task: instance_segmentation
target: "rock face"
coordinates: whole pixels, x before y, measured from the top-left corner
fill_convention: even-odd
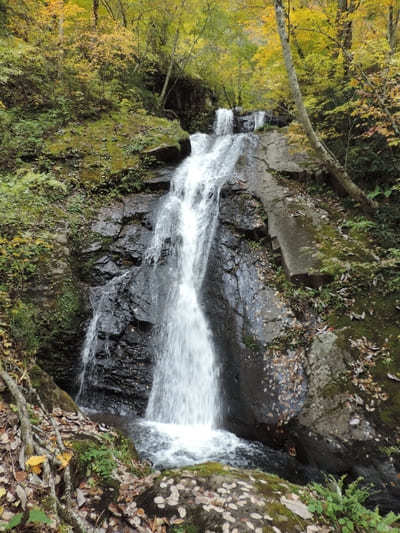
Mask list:
[[[378,484],[392,483],[392,492],[383,498],[396,508],[391,498],[399,484],[391,461],[377,460],[371,449],[375,444],[376,432],[357,406],[348,404],[346,394],[335,389],[335,378],[346,369],[348,355],[339,346],[335,335],[328,331],[316,332],[315,322],[301,323],[271,282],[274,275],[270,250],[279,251],[287,276],[294,281],[316,287],[325,281],[314,252],[319,228],[326,223],[327,214],[315,208],[309,199],[293,193],[279,181],[279,175],[289,177],[317,171],[314,162],[303,155],[292,152],[283,132],[270,131],[261,135],[259,146],[240,161],[241,171],[224,186],[221,195],[219,221],[211,251],[203,289],[203,304],[208,316],[220,362],[225,425],[240,435],[283,446],[305,462],[336,472],[365,473]],[[155,279],[153,267],[145,261],[145,252],[150,242],[159,204],[171,178],[171,169],[165,169],[149,182],[148,192],[131,195],[100,211],[92,226],[93,240],[81,254],[88,266],[83,277],[90,285],[91,303],[95,314],[101,305],[97,328],[98,340],[95,349],[95,364],[87,368],[85,404],[119,414],[126,412],[144,415],[152,381],[152,365],[156,354],[152,339],[160,318],[151,296],[155,286],[169,290],[161,266],[157,270],[159,278]],[[365,452],[365,458],[355,459],[360,448]],[[307,336],[314,336],[312,344]]]
[[[226,410],[226,422],[234,429],[244,435],[261,438],[263,425],[274,426],[292,417],[300,410],[305,398],[306,383],[301,361],[303,356],[302,350],[291,350],[283,354],[273,353],[269,348],[270,344],[295,325],[294,315],[286,306],[273,288],[268,286],[267,276],[270,268],[267,253],[252,237],[266,235],[264,213],[260,203],[245,192],[234,191],[226,187],[224,196],[221,200],[221,221],[213,246],[205,286],[205,302],[222,366],[224,399]]]
[[[178,145],[161,145],[150,149],[143,152],[145,156],[150,156],[154,157],[157,161],[171,164],[179,162],[183,158],[190,154],[191,148],[189,137],[184,139],[180,139]]]
[[[95,237],[95,243],[83,251],[92,265],[89,282],[96,285],[91,289],[91,300],[94,317],[98,312],[97,333],[97,342],[95,339],[95,358],[88,368],[85,377],[85,392],[82,402],[88,406],[100,408],[120,413],[125,410],[143,415],[151,385],[153,352],[151,346],[151,331],[157,320],[151,305],[151,266],[143,264],[144,254],[150,242],[155,213],[161,195],[157,193],[130,195],[125,197],[123,202],[101,209],[92,226],[92,231]]]
[[[294,197],[287,188],[281,185],[277,176],[281,175],[295,178],[310,173],[315,173],[319,171],[314,161],[303,154],[291,150],[285,135],[276,130],[261,135],[256,155],[257,163],[254,167],[254,171],[249,178],[249,190],[259,198],[268,216],[268,232],[271,239],[273,248],[281,252],[283,265],[289,278],[295,282],[302,282],[312,286],[317,286],[321,284],[326,276],[319,271],[320,263],[315,254],[316,248],[315,234],[318,229],[327,219],[326,213],[319,211],[304,198],[298,196]]]
[[[240,111],[235,113],[235,121],[234,128],[236,133],[245,132],[253,132],[255,129],[255,118],[254,113],[248,114],[243,114]],[[265,125],[272,126],[283,127],[288,125],[290,121],[289,117],[283,116],[278,116],[274,113],[270,111],[265,111],[264,123]]]

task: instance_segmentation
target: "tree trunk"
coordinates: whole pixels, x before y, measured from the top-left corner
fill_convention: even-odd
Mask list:
[[[172,74],[180,35],[180,28],[184,7],[185,9],[186,0],[181,0],[180,6],[176,8],[175,14],[177,14],[179,8],[179,15],[177,21],[177,27],[175,33],[171,56],[166,76],[159,98],[159,106],[162,110],[164,108],[167,95],[167,91],[169,82]]]
[[[344,76],[348,78],[352,57],[350,52],[353,44],[353,29],[352,14],[360,7],[360,0],[337,0],[337,13],[336,17],[337,31],[337,40],[340,46],[338,52],[339,54],[340,50],[348,52],[343,54],[344,58]]]
[[[400,20],[400,6],[398,0],[393,0],[392,4],[389,7],[388,18],[387,33],[387,37],[390,48],[390,54],[392,55],[396,52],[397,38],[397,31]]]
[[[58,22],[58,42],[59,50],[58,71],[58,78],[61,79],[63,74],[64,52],[64,0],[60,0],[60,10]]]
[[[123,25],[126,29],[127,27],[127,20],[125,8],[122,2],[122,0],[118,0],[118,3],[122,20]]]
[[[298,119],[303,128],[312,147],[315,153],[329,171],[336,184],[352,198],[364,207],[369,209],[378,207],[376,203],[368,198],[364,192],[354,183],[344,168],[336,158],[324,145],[318,137],[314,130],[304,104],[302,95],[294,65],[286,30],[284,9],[282,4],[282,0],[274,0],[274,4],[278,31],[280,38],[289,82],[289,86],[295,103]]]
[[[93,0],[93,7],[94,25],[96,29],[98,25],[98,14],[99,4],[99,0]]]
[[[177,46],[179,39],[179,27],[178,27],[175,34],[174,42],[170,60],[167,72],[159,99],[159,105],[162,110],[165,105],[166,95],[169,83],[172,73],[175,60],[175,55]]]

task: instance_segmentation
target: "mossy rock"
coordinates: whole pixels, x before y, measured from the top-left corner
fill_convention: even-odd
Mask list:
[[[208,463],[164,472],[155,481],[154,485],[138,497],[137,504],[145,510],[148,516],[161,516],[169,518],[173,525],[174,516],[180,515],[185,521],[175,531],[202,531],[211,530],[217,532],[225,531],[229,525],[230,530],[236,528],[238,532],[251,531],[275,531],[274,527],[288,533],[304,531],[314,522],[305,504],[301,502],[301,498],[306,490],[274,475],[262,472],[239,469],[216,463]],[[290,510],[291,505],[296,512]]]
[[[58,407],[69,412],[78,412],[78,407],[70,396],[64,391],[56,385],[52,377],[47,374],[40,366],[36,365],[31,368],[29,374],[33,387],[37,390],[46,408],[51,412],[53,408]]]
[[[400,386],[398,382],[388,378],[388,374],[400,378],[400,327],[399,312],[397,308],[400,297],[398,293],[387,295],[380,293],[378,289],[369,291],[368,295],[362,294],[357,295],[352,310],[356,315],[365,317],[359,320],[352,320],[348,315],[332,313],[329,318],[330,324],[338,330],[339,342],[342,347],[348,350],[350,349],[350,340],[364,339],[381,350],[376,359],[376,364],[371,369],[371,375],[376,383],[387,395],[387,399],[380,403],[377,413],[376,420],[389,428],[397,430],[400,426]],[[353,354],[355,359],[363,357],[353,349]]]
[[[147,162],[143,160],[143,154],[153,155],[152,152],[162,149],[185,155],[183,148],[188,143],[188,134],[182,129],[177,121],[170,121],[166,119],[145,114],[116,111],[104,115],[99,120],[86,122],[73,126],[69,126],[52,138],[46,141],[46,147],[45,151],[48,158],[57,162],[53,169],[55,173],[60,174],[67,180],[78,180],[80,185],[90,189],[94,189],[108,183],[118,183],[118,179],[127,174],[132,181],[137,180],[138,188],[143,178],[143,173],[147,167]]]

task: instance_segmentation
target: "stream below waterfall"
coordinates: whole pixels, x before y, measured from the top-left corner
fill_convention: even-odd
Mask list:
[[[303,466],[290,456],[256,442],[249,442],[222,428],[223,406],[219,363],[214,345],[212,327],[207,320],[202,301],[202,289],[210,252],[218,220],[220,192],[225,182],[238,172],[237,164],[244,151],[253,148],[257,140],[252,133],[234,134],[234,118],[233,111],[222,109],[217,112],[213,135],[198,133],[191,136],[192,153],[176,169],[172,178],[169,193],[161,199],[150,243],[144,255],[146,264],[150,266],[149,284],[151,289],[151,306],[157,310],[158,322],[151,336],[155,355],[152,387],[144,418],[123,417],[120,422],[133,441],[140,455],[162,469],[211,461],[216,461],[242,467],[257,467],[300,482],[318,478],[318,472]],[[120,292],[132,283],[131,272],[127,270],[104,285],[97,288],[92,302],[93,316],[88,328],[81,356],[81,372],[79,376],[77,402],[92,414],[101,411],[101,404],[90,398],[86,385],[88,378],[96,379],[96,346],[100,341],[109,358],[113,356],[108,337],[98,340],[98,330],[105,309],[109,310],[118,304]],[[254,129],[262,126],[265,114],[254,116]]]

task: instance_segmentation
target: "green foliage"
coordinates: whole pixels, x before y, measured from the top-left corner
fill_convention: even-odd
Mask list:
[[[26,304],[19,300],[9,311],[11,331],[14,339],[18,341],[27,352],[32,354],[36,352],[39,347],[38,322],[37,312],[36,307],[30,304]]]
[[[334,527],[336,531],[343,533],[350,533],[355,532],[368,533],[399,531],[390,527],[400,520],[400,516],[390,512],[386,517],[382,517],[377,508],[373,511],[366,508],[364,504],[368,498],[370,493],[368,489],[360,487],[362,477],[345,486],[345,475],[338,480],[328,475],[325,486],[315,483],[311,485],[312,492],[308,500],[308,507],[311,512],[317,515],[319,519]]]
[[[52,522],[51,521],[47,515],[39,508],[34,508],[29,511],[29,515],[28,519],[27,524],[31,523],[36,524],[49,524]]]
[[[51,524],[50,518],[39,508],[33,508],[29,510],[28,517],[26,523],[27,525],[31,524],[35,525],[40,525]],[[22,522],[25,514],[21,512],[16,514],[5,526],[3,526],[4,530],[11,530],[19,527]]]
[[[70,329],[74,327],[76,321],[76,317],[79,313],[81,308],[81,297],[76,288],[70,284],[64,284],[56,303],[55,315],[54,318],[60,324],[64,330]]]
[[[243,336],[243,342],[246,347],[247,348],[252,351],[255,352],[259,350],[259,346],[257,341],[256,340],[252,335],[248,334],[244,335]]]
[[[199,531],[198,527],[190,524],[182,524],[178,526],[174,526],[171,531],[173,533],[198,533]]]
[[[88,475],[97,475],[103,482],[108,482],[112,479],[112,475],[117,465],[111,448],[106,445],[100,445],[92,442],[80,455],[80,459],[85,466],[86,466]]]
[[[21,524],[23,517],[24,513],[17,513],[4,527],[5,530],[9,530],[13,529],[17,527]]]
[[[258,241],[250,240],[248,242],[250,248],[254,251],[258,250],[262,248],[262,244]]]
[[[396,455],[400,455],[400,446],[390,446],[381,448],[380,449],[386,456],[391,457]]]
[[[66,185],[55,178],[53,174],[35,172],[31,169],[25,169],[17,173],[0,176],[0,231],[2,235],[15,236],[18,232],[21,236],[23,230],[36,231],[45,228],[51,220],[54,222],[55,207],[53,203],[64,198],[67,191]],[[27,234],[24,238],[33,239],[32,235]]]
[[[356,231],[354,232],[361,231],[367,231],[371,229],[376,227],[376,223],[363,217],[357,217],[359,218],[353,220],[349,219],[344,222],[342,227],[347,228],[348,228],[352,231]]]
[[[0,237],[0,281],[13,283],[18,288],[22,288],[25,282],[32,279],[37,272],[40,261],[44,256],[48,255],[51,245],[40,239],[35,239],[28,235],[26,236],[16,236],[10,239]]]

